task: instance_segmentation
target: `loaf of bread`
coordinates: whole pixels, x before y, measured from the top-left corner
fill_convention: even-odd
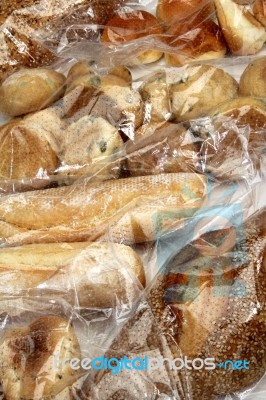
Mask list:
[[[221,69],[207,65],[198,65],[194,66],[187,66],[181,71],[179,79],[170,87],[172,110],[173,115],[176,122],[179,122],[204,116],[208,114],[212,108],[217,106],[222,103],[230,100],[238,96],[238,84],[233,77]]]
[[[40,68],[38,69],[22,69],[6,78],[2,83],[0,87],[0,111],[6,115],[11,116],[18,116],[39,110],[49,106],[63,95],[64,92],[65,76],[55,71],[48,69]]]
[[[164,270],[159,272],[147,295],[150,308],[142,302],[133,317],[125,325],[105,356],[108,360],[112,357],[119,359],[125,356],[130,360],[137,358],[166,358],[172,362],[178,358],[171,369],[168,362],[164,361],[164,368],[136,371],[121,370],[117,376],[111,372],[100,371],[93,384],[89,380],[79,393],[79,399],[110,400],[115,398],[135,400],[139,399],[139,393],[145,393],[149,400],[154,400],[160,397],[177,397],[183,400],[188,399],[213,400],[219,397],[235,396],[258,382],[265,375],[266,365],[266,234],[265,230],[266,216],[265,209],[257,214],[253,215],[244,225],[222,229],[207,232],[197,240],[188,244],[166,265]],[[208,358],[214,360],[215,369],[199,368],[200,363]],[[242,360],[242,367],[233,368],[225,364],[228,359],[232,363]],[[181,360],[190,360],[187,367],[180,368]],[[243,235],[236,240],[236,229],[240,229]],[[245,360],[247,364],[249,370],[243,366]]]
[[[52,398],[65,388],[72,385],[80,376],[80,371],[72,369],[69,363],[58,363],[55,369],[55,356],[60,355],[60,360],[77,358],[81,359],[80,349],[78,341],[74,330],[71,326],[70,322],[60,317],[51,315],[36,319],[28,325],[21,328],[9,329],[1,339],[0,350],[0,381],[2,385],[4,394],[6,400],[47,400]]]
[[[192,135],[190,131],[180,124],[175,124],[167,123],[154,125],[153,131],[146,135],[138,136],[133,144],[129,141],[125,144],[127,155],[127,163],[131,176],[140,176],[164,173],[194,172],[198,156],[197,157],[198,150],[196,142],[196,138]]]
[[[244,96],[259,97],[266,98],[266,82],[265,78],[266,74],[266,57],[261,57],[251,62],[247,67],[243,73],[240,79],[239,90],[241,95]]]
[[[176,24],[180,23],[180,20],[186,20],[188,21],[196,15],[199,23],[211,17],[215,13],[214,9],[213,2],[209,0],[159,0],[157,7],[157,17],[167,25]]]
[[[84,308],[107,308],[126,303],[130,304],[134,301],[145,282],[145,277],[141,259],[131,248],[120,244],[98,243],[70,243],[37,244],[18,247],[0,249],[0,295],[31,295],[44,294],[51,297],[58,296],[65,299],[73,306]]]
[[[217,13],[218,20],[229,48],[232,53],[238,55],[253,55],[260,51],[266,40],[266,33],[263,25],[246,9],[232,0],[215,0],[215,4]]]
[[[133,10],[135,11],[123,12],[121,11],[108,21],[105,27],[101,38],[102,42],[110,45],[129,42],[137,39],[144,38],[150,36],[159,37],[164,32],[157,18],[148,12],[143,10]],[[148,64],[159,60],[163,55],[162,51],[151,48],[141,52],[132,60],[131,54],[129,54],[129,64],[141,63]]]
[[[115,242],[128,243],[144,242],[154,240],[158,235],[156,222],[162,212],[179,211],[177,221],[186,217],[202,204],[206,191],[206,177],[195,174],[184,173],[182,174],[167,174],[110,181],[96,184],[83,184],[35,192],[29,192],[0,198],[0,244],[5,245],[15,245],[35,243],[70,242],[92,240],[102,236],[107,241],[111,240]]]

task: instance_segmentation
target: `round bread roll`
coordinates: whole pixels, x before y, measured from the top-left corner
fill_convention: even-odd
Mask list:
[[[138,139],[134,143],[126,142],[127,162],[131,176],[135,176],[156,175],[162,173],[193,172],[196,163],[198,150],[196,140],[188,129],[186,129],[181,125],[167,123],[161,124],[153,124],[149,130],[147,135],[137,135]]]
[[[50,315],[33,320],[28,326],[7,330],[1,341],[0,350],[0,361],[1,382],[6,400],[12,400],[19,399],[30,400],[34,399],[39,400],[52,398],[65,388],[72,385],[80,377],[81,372],[72,368],[69,363],[58,363],[55,369],[55,357],[60,355],[60,360],[77,358],[81,359],[80,347],[74,330],[71,326],[70,321],[54,315]]]
[[[222,103],[238,96],[238,84],[232,76],[220,69],[207,65],[199,65],[195,66],[188,66],[181,71],[179,80],[170,86],[172,108],[172,112],[176,121],[179,122],[204,116],[208,114],[212,108]]]
[[[64,92],[65,79],[64,75],[49,69],[40,68],[38,69],[22,69],[16,72],[4,80],[0,88],[0,111],[9,116],[18,116],[39,110],[49,106],[61,97]]]
[[[102,117],[108,121],[118,129],[125,133],[129,137],[134,137],[134,130],[142,124],[144,116],[144,105],[138,91],[132,89],[128,81],[117,75],[110,74],[102,77],[95,75],[87,74],[77,78],[67,87],[66,94],[64,98],[64,112],[66,116],[72,120],[76,121],[84,116],[91,114]]]
[[[261,97],[266,98],[266,56],[251,62],[245,70],[242,75],[240,80],[239,89],[241,95],[246,96]]]
[[[215,59],[224,57],[227,51],[227,47],[220,27],[212,21],[208,20],[198,23],[198,21],[193,19],[191,22],[187,23],[187,21],[182,21],[178,24],[173,25],[166,33],[166,35],[163,39],[171,49],[165,52],[165,59],[168,66],[178,66],[193,61]]]
[[[145,104],[146,108],[145,116],[147,120],[154,121],[165,121],[171,119],[171,108],[169,88],[166,78],[166,72],[159,72],[144,82],[139,91]]]
[[[264,0],[255,0],[255,2],[253,6],[253,12],[255,16],[261,23],[263,25],[266,27],[266,1]]]
[[[157,36],[162,34],[163,30],[157,18],[148,12],[141,10],[136,10],[129,12],[121,12],[108,21],[102,35],[102,42],[112,44],[112,43],[116,44],[129,42],[138,39],[143,38],[145,41],[145,37],[153,35]],[[158,60],[162,57],[163,53],[157,50],[149,49],[137,55],[137,57],[133,63],[143,63],[145,64],[154,62]]]
[[[85,116],[69,126],[66,132],[64,142],[64,148],[60,156],[62,162],[62,166],[59,170],[60,174],[79,176],[86,174],[99,176],[103,179],[117,178],[120,171],[120,162],[118,159],[123,148],[123,141],[117,130],[105,120],[101,117]]]
[[[86,75],[91,75],[89,74],[95,75],[95,74],[92,70],[89,62],[85,61],[79,61],[72,66],[68,72],[66,82],[68,87],[75,79],[76,79],[81,76]]]
[[[159,0],[157,7],[157,17],[164,22],[168,24],[174,23],[180,20],[189,20],[192,16],[197,15],[198,21],[200,22],[207,19],[215,13],[213,2],[209,0]]]
[[[209,134],[209,138],[202,144],[201,152],[202,158],[201,164],[216,177],[229,179],[250,178],[254,177],[256,171],[261,169],[261,166],[265,157],[266,108],[265,104],[257,100],[250,98],[239,98],[221,105],[212,112],[213,117],[213,124]]]
[[[0,179],[18,180],[34,178],[46,178],[56,170],[58,163],[58,158],[47,139],[40,134],[35,129],[28,127],[24,120],[16,119],[0,127]]]

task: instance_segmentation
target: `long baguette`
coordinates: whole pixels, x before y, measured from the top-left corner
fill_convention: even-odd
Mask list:
[[[96,184],[85,183],[68,187],[16,194],[2,197],[0,201],[0,244],[11,246],[34,243],[91,241],[100,238],[121,243],[140,243],[156,239],[156,219],[160,212],[178,211],[177,220],[192,214],[195,210],[201,206],[206,190],[206,178],[200,175],[187,173],[179,174],[166,174],[124,179]]]
[[[101,307],[105,308],[114,306],[117,301],[121,304],[130,304],[138,294],[141,287],[145,285],[145,277],[141,259],[130,247],[118,244],[108,243],[86,243],[70,243],[34,244],[25,246],[0,249],[0,296],[11,295],[23,295],[27,294],[34,295],[43,293],[51,296],[55,295],[65,299],[71,304],[80,307]]]

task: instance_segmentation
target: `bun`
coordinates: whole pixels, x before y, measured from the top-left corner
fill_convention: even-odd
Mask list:
[[[126,145],[128,169],[129,169],[131,176],[140,176],[164,173],[191,172],[194,170],[194,164],[196,164],[197,153],[198,151],[195,143],[195,139],[190,132],[181,125],[166,123],[156,127],[156,125],[150,128],[150,131],[147,136],[143,135],[144,136],[137,135],[138,139],[133,143],[127,142]]]
[[[266,57],[262,57],[250,63],[247,67],[243,73],[241,77],[239,86],[240,94],[244,96],[249,96],[266,98],[266,83],[265,79],[266,73]]]
[[[232,0],[215,0],[215,5],[216,7],[218,20],[221,27],[230,51],[234,54],[243,56],[256,54],[262,47],[266,39],[266,33],[264,28],[249,11],[237,4]]]
[[[107,43],[123,43],[153,35],[157,36],[162,34],[163,30],[158,21],[152,14],[142,10],[136,10],[128,12],[120,12],[108,21],[102,35],[102,42]],[[160,59],[163,55],[161,51],[150,49],[138,55],[135,62],[145,64],[154,62]]]
[[[116,302],[131,303],[138,294],[138,284],[145,286],[145,277],[142,262],[139,256],[129,247],[118,244],[100,243],[86,243],[62,243],[30,245],[8,249],[0,249],[0,270],[1,282],[0,291],[1,295],[15,295],[47,293],[51,296],[63,297],[73,306],[89,308],[104,308],[113,307]]]
[[[123,179],[94,184],[85,183],[78,185],[42,191],[25,193],[1,198],[0,203],[0,213],[1,217],[0,230],[0,243],[8,245],[17,245],[35,243],[69,242],[95,240],[98,236],[108,241],[112,240],[119,243],[139,243],[154,240],[157,234],[154,224],[154,219],[157,213],[179,209],[184,210],[200,206],[205,195],[206,185],[206,177],[194,174],[166,174],[162,175]]]
[[[159,0],[157,7],[157,17],[164,22],[168,24],[175,24],[181,20],[188,20],[196,15],[198,22],[204,21],[210,17],[215,12],[213,2],[209,0]]]
[[[144,101],[149,112],[149,117],[152,122],[157,121],[165,121],[171,119],[171,108],[169,88],[167,81],[165,72],[158,72],[146,81],[142,85],[139,90],[143,100]]]
[[[166,367],[157,371],[149,371],[148,375],[143,371],[122,371],[116,376],[109,371],[98,372],[93,385],[89,379],[85,384],[79,394],[81,399],[91,398],[108,400],[119,398],[137,400],[140,393],[145,390],[147,398],[153,398],[154,392],[158,397],[173,396],[186,400],[188,391],[192,399],[213,400],[221,396],[226,397],[237,395],[259,381],[264,376],[266,365],[265,351],[266,345],[266,324],[265,313],[266,287],[265,230],[266,214],[264,209],[246,222],[243,227],[244,231],[243,239],[236,243],[234,239],[234,227],[208,232],[195,241],[187,244],[168,264],[155,280],[147,292],[148,307],[142,303],[134,315],[125,325],[105,355],[107,359],[114,357],[119,359],[125,356],[129,359],[149,357],[174,359],[179,358],[191,360],[211,358],[215,360],[215,364],[229,360],[245,360],[249,362],[249,372],[244,369],[218,368],[211,370],[202,369],[170,370]],[[204,250],[210,249],[213,257],[206,257]],[[225,237],[226,247],[219,247],[219,243],[224,242]],[[210,260],[206,271],[206,259]],[[197,287],[193,282],[197,277]],[[217,271],[218,256],[220,265]],[[213,250],[217,251],[214,258]]]
[[[253,12],[258,21],[260,21],[262,25],[266,27],[266,4],[265,0],[255,0],[255,2],[253,6]]]
[[[47,400],[54,396],[68,386],[72,385],[80,376],[80,372],[72,369],[68,363],[60,363],[57,369],[54,368],[54,356],[60,354],[63,360],[67,358],[72,359],[75,357],[81,358],[80,350],[76,334],[68,321],[62,318],[54,316],[46,316],[35,320],[26,327],[14,329],[6,332],[1,341],[0,350],[0,378],[6,400],[16,400],[20,399],[27,400]],[[41,385],[39,379],[41,379]]]
[[[17,116],[29,113],[47,107],[57,100],[62,96],[64,91],[65,77],[61,74],[55,71],[47,69],[43,69],[22,69],[8,77],[3,81],[0,90],[0,111],[9,116]]]
[[[62,173],[77,176],[88,174],[92,176],[95,174],[100,175],[102,179],[115,178],[119,177],[120,167],[119,154],[123,149],[123,141],[120,135],[116,129],[104,119],[100,117],[86,116],[71,124],[68,128],[65,133],[63,149],[60,156],[63,166],[58,171]]]
[[[204,21],[200,23],[195,19],[188,23],[184,20],[177,25],[173,25],[166,33],[164,40],[169,47],[174,49],[165,51],[165,59],[168,66],[177,66],[194,61],[206,60],[220,58],[224,57],[227,51],[227,49],[222,32],[219,26],[210,20]]]
[[[208,65],[199,65],[195,66],[189,66],[183,69],[180,73],[180,79],[170,86],[171,94],[172,111],[175,121],[179,122],[197,118],[208,114],[212,108],[222,103],[238,96],[238,84],[233,77],[222,70]],[[218,81],[220,85],[216,85]]]
[[[28,126],[23,120],[18,119],[8,123],[0,128],[0,160],[0,179],[18,180],[47,177],[50,174],[54,172],[58,164],[58,159],[56,154],[46,137],[44,137],[37,131]]]

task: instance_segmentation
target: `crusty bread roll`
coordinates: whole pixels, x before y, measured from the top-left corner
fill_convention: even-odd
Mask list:
[[[223,35],[221,28],[211,20],[207,20],[199,23],[197,17],[188,22],[186,19],[181,21],[177,24],[173,24],[166,32],[165,38],[163,36],[163,41],[169,46],[169,50],[165,50],[165,59],[168,66],[177,66],[195,61],[215,59],[224,57],[227,51],[227,47]]]
[[[80,371],[72,369],[68,363],[58,363],[56,369],[54,356],[60,355],[60,360],[77,358],[81,359],[80,349],[78,341],[74,330],[71,326],[70,322],[60,317],[50,315],[36,319],[27,326],[21,328],[11,329],[7,331],[1,340],[0,351],[0,379],[6,400],[46,400],[50,399],[65,388],[71,385],[77,380],[80,375]]]
[[[131,248],[120,244],[98,243],[86,243],[63,243],[28,245],[20,247],[0,249],[0,275],[1,279],[0,290],[0,295],[19,295],[44,293],[50,296],[59,296],[66,299],[70,304],[79,307],[92,308],[90,307],[105,308],[125,303],[132,303],[137,296],[140,288],[145,285],[145,277],[141,259]]]
[[[220,397],[240,396],[239,392],[242,392],[258,382],[265,375],[266,363],[266,242],[265,231],[266,215],[265,210],[254,216],[242,226],[243,237],[235,242],[235,227],[207,232],[197,240],[185,246],[157,276],[147,293],[150,309],[142,303],[134,315],[125,325],[105,355],[108,359],[112,357],[119,359],[125,356],[130,360],[137,358],[166,358],[173,361],[177,358],[190,361],[187,368],[180,368],[181,363],[178,359],[170,370],[168,361],[164,363],[165,368],[154,370],[129,371],[121,370],[117,376],[108,371],[99,371],[93,385],[89,379],[78,394],[80,399],[110,400],[115,398],[137,400],[142,392],[150,399],[178,397],[182,400],[188,399],[214,400]],[[208,357],[214,360],[215,368],[208,370],[205,365],[200,369],[200,359],[205,361]],[[242,359],[242,368],[232,368],[223,364],[228,360],[235,362]],[[244,359],[248,364],[249,371],[243,367]],[[206,256],[208,251],[212,253],[211,257]],[[220,246],[226,240],[226,247]]]
[[[266,39],[266,33],[264,28],[260,22],[245,8],[231,0],[215,0],[215,5],[216,7],[218,20],[229,48],[232,53],[238,55],[250,55],[255,54],[260,51]]]
[[[207,19],[215,13],[213,2],[209,0],[159,0],[157,7],[157,17],[164,22],[168,24],[176,23],[181,20],[189,20],[196,15],[199,22]]]
[[[258,100],[243,97],[232,100],[221,105],[212,111],[213,123],[209,128],[209,136],[203,143],[201,149],[202,160],[201,163],[205,169],[211,172],[217,177],[234,179],[254,177],[256,171],[261,169],[262,162],[265,157],[265,140],[266,118],[266,107],[264,103]]]
[[[58,165],[58,158],[47,137],[43,136],[42,133],[27,124],[24,120],[18,119],[14,119],[14,120],[4,125],[0,129],[0,179],[19,180],[35,178],[45,178],[55,171]]]
[[[163,30],[157,18],[148,12],[143,10],[136,10],[128,12],[120,12],[107,22],[101,38],[103,43],[112,44],[126,43],[134,40],[147,37],[152,35],[156,37],[162,34]],[[129,61],[132,63],[142,63],[146,64],[154,62],[160,59],[163,54],[162,52],[154,49],[149,49],[137,55],[133,62],[129,53]]]
[[[152,121],[165,121],[171,119],[171,107],[170,100],[169,85],[167,84],[166,73],[164,72],[159,72],[154,75],[144,82],[140,88],[140,93],[144,102],[146,106],[146,118]]]
[[[165,123],[158,126],[153,125],[153,132],[146,135],[138,136],[138,139],[133,143],[127,142],[125,146],[127,154],[127,163],[131,176],[140,176],[164,173],[191,172],[195,170],[195,166],[197,162],[197,157],[198,149],[196,144],[196,140],[190,132],[181,125],[175,124]]]
[[[266,56],[258,59],[251,62],[247,67],[243,73],[240,79],[239,90],[241,95],[246,96],[261,97],[266,98],[266,78],[265,80],[266,72]]]
[[[253,7],[253,12],[255,16],[261,23],[262,24],[266,27],[266,1],[264,0],[255,0]]]
[[[14,195],[0,198],[0,243],[8,245],[15,245],[35,243],[48,243],[62,241],[70,242],[91,240],[101,236],[107,240],[124,243],[144,242],[154,240],[158,233],[156,229],[156,219],[160,212],[165,212],[173,210],[181,210],[180,217],[187,215],[185,210],[201,206],[206,189],[206,177],[195,174],[185,174],[168,174],[116,180],[95,184],[86,183],[72,186]]]
[[[59,169],[59,173],[64,175],[81,176],[87,174],[93,177],[96,173],[101,179],[116,178],[119,176],[121,161],[118,159],[122,157],[123,145],[123,141],[116,128],[101,117],[85,116],[69,126],[65,132],[63,149],[60,154],[60,158],[62,165]]]
[[[88,74],[79,76],[71,82],[67,89],[64,98],[64,114],[72,121],[76,121],[86,115],[90,115],[102,117],[130,137],[134,134],[134,129],[139,127],[142,123],[144,118],[143,111],[144,106],[140,95],[138,91],[132,89],[130,83],[120,76],[109,74],[101,77],[95,74],[90,73]]]
[[[170,86],[172,105],[172,112],[176,121],[179,122],[207,115],[211,109],[219,104],[234,98],[238,96],[238,84],[233,77],[221,69],[206,65],[198,65],[194,66],[188,67],[181,71],[179,80]]]
[[[0,87],[0,111],[9,116],[17,116],[29,113],[46,107],[50,105],[62,96],[64,91],[65,76],[55,71],[48,69],[40,68],[38,69],[21,69],[5,79]]]

